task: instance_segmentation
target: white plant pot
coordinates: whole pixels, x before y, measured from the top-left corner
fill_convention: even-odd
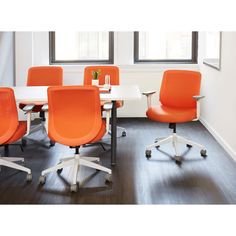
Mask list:
[[[99,86],[99,80],[98,79],[96,80],[93,79],[92,81],[92,85]]]

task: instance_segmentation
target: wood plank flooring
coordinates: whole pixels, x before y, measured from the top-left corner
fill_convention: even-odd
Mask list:
[[[188,137],[206,146],[208,153],[208,157],[204,160],[200,155],[198,149],[192,148],[182,147],[183,164],[179,168],[172,159],[174,152],[171,145],[167,144],[162,146],[159,150],[153,150],[151,159],[147,160],[144,153],[146,145],[151,144],[156,137],[161,137],[168,136],[171,132],[167,124],[153,122],[143,118],[124,118],[119,120],[119,125],[127,129],[127,137],[118,138],[117,164],[113,169],[113,185],[105,185],[104,178],[105,173],[82,168],[79,176],[80,188],[77,193],[70,193],[68,182],[68,170],[64,169],[60,176],[56,173],[48,175],[45,186],[39,186],[38,181],[41,171],[57,163],[60,158],[67,156],[73,155],[73,149],[57,144],[51,148],[46,148],[41,145],[29,142],[23,154],[18,146],[10,146],[9,156],[20,156],[25,157],[26,166],[32,169],[33,177],[32,183],[25,182],[25,173],[4,167],[1,168],[0,177],[0,203],[3,204],[232,204],[236,203],[236,164],[216,141],[200,122],[194,122],[177,125],[177,133]],[[101,147],[97,146],[81,148],[81,155],[98,156],[101,158],[103,165],[110,167],[110,151],[103,151]],[[39,132],[31,137],[39,139],[43,137]],[[4,149],[0,146],[0,154],[4,156]],[[105,141],[110,141],[107,137]]]

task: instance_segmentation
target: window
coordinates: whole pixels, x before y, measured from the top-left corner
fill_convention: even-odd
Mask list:
[[[114,49],[113,44],[114,46],[113,40],[114,37],[112,32],[55,32],[49,32],[50,53],[50,64],[62,63],[67,64],[65,63],[71,64],[82,63],[87,64],[85,63],[90,63],[113,64],[113,53]]]
[[[160,62],[171,63],[197,63],[197,32],[163,32],[154,31],[150,32],[134,32],[134,63],[149,63],[153,62],[156,63]]]

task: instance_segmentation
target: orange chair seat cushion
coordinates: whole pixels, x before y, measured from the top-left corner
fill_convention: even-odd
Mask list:
[[[196,118],[196,109],[194,108],[177,108],[162,106],[164,105],[160,104],[159,105],[151,107],[147,110],[146,114],[149,119],[156,121],[167,123],[179,123],[191,121]]]
[[[15,142],[22,138],[26,133],[27,129],[27,122],[25,121],[19,121],[19,124],[15,132],[11,138],[6,142],[3,144],[10,144]]]

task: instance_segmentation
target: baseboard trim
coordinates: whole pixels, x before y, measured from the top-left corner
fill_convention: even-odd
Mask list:
[[[199,119],[200,121],[213,136],[217,141],[224,149],[232,158],[235,162],[236,160],[236,153],[233,149],[222,137],[214,128],[210,125],[209,124],[207,121],[202,118]]]

